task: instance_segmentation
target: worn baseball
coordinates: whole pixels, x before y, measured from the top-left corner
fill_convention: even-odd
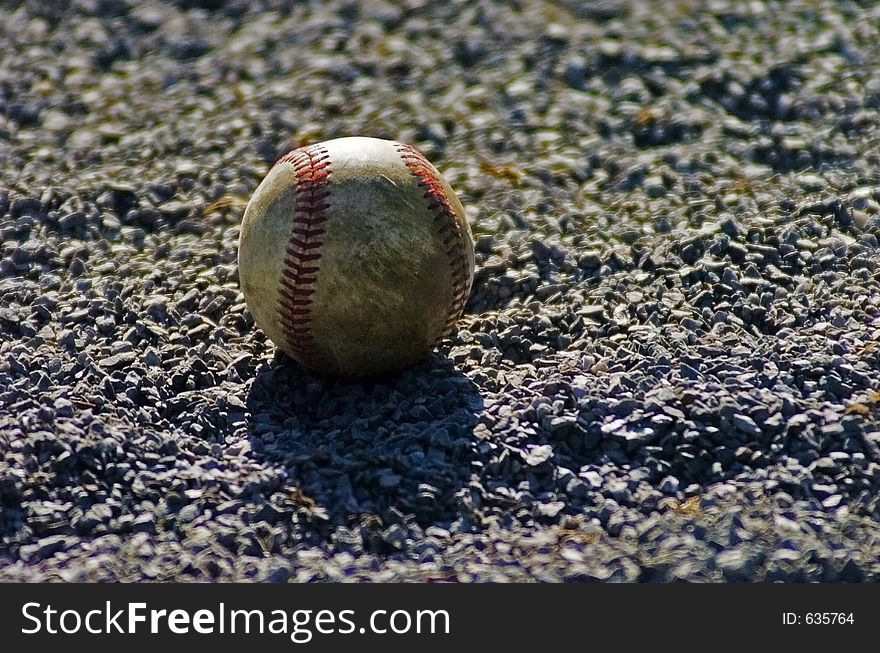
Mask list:
[[[398,142],[362,137],[334,139],[297,149],[281,158],[258,187],[244,212],[237,261],[242,292],[259,328],[283,351],[303,365],[321,374],[361,377],[402,369],[419,361],[453,330],[464,308],[473,280],[474,244],[460,201],[434,166],[415,148]]]

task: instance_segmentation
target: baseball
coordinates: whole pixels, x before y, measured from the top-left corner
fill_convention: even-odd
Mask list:
[[[452,332],[469,296],[474,270],[474,245],[461,203],[435,167],[415,148],[398,142],[364,137],[347,137],[319,143],[291,151],[275,164],[249,201],[242,222],[238,258],[240,284],[248,306],[260,328],[281,350],[303,365],[321,374],[361,377],[402,369],[419,361]]]

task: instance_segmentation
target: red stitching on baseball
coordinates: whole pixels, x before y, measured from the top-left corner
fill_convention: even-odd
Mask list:
[[[317,349],[311,326],[311,307],[319,270],[320,252],[329,203],[330,156],[326,149],[318,145],[293,150],[277,162],[291,164],[296,178],[297,193],[291,233],[281,274],[278,307],[278,317],[289,348],[302,362],[314,368],[326,367],[326,363]]]
[[[433,346],[452,333],[455,324],[463,312],[468,297],[466,249],[465,236],[453,210],[440,180],[434,172],[433,168],[424,155],[414,147],[404,144],[397,144],[396,148],[404,163],[416,179],[418,184],[424,191],[424,196],[428,201],[428,209],[434,212],[434,222],[444,243],[448,247],[447,252],[452,279],[453,299],[444,329],[435,342]]]

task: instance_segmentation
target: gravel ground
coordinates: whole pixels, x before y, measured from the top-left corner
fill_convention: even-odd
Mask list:
[[[877,274],[880,216],[880,6],[871,1],[492,2],[298,3],[279,0],[172,2],[81,0],[68,3],[0,1],[0,580],[289,580],[880,581],[880,279]],[[368,384],[316,379],[275,351],[255,326],[238,287],[235,260],[242,206],[276,157],[298,144],[357,134],[404,140],[423,149],[460,193],[477,240],[477,280],[459,331],[418,368]]]

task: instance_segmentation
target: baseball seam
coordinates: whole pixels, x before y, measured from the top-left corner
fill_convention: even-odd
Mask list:
[[[440,180],[424,155],[414,147],[404,144],[397,144],[396,148],[404,163],[415,178],[420,188],[424,191],[423,195],[428,202],[428,208],[434,213],[434,223],[446,249],[452,280],[452,301],[444,328],[431,347],[436,347],[439,342],[451,334],[457,321],[463,312],[468,296],[468,269],[465,251],[465,235]]]
[[[320,265],[322,240],[328,215],[329,199],[330,155],[324,147],[317,145],[295,150],[281,158],[276,164],[291,164],[296,180],[296,196],[293,223],[282,268],[277,313],[289,350],[303,363],[314,368],[328,368],[327,362],[317,348],[311,322],[311,307],[314,297]]]

